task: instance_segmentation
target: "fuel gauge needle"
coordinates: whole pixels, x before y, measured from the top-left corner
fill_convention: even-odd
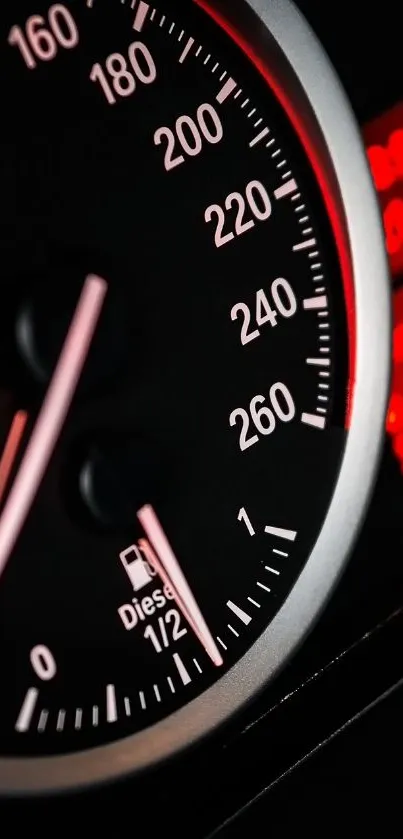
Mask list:
[[[2,574],[27,516],[51,457],[68,412],[82,372],[99,318],[107,289],[107,284],[103,279],[95,275],[89,275],[86,279],[56,367],[21,463],[0,518],[0,575]]]
[[[139,540],[139,546],[164,582],[170,586],[178,606],[213,662],[217,666],[223,665],[223,659],[192,592],[155,512],[151,505],[146,505],[137,512],[137,516],[147,536],[148,540],[143,539]]]

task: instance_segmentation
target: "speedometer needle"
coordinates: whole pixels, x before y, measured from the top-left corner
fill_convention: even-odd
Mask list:
[[[55,370],[21,463],[0,518],[0,575],[2,574],[24,523],[48,464],[61,431],[86,360],[107,290],[107,283],[98,276],[89,275],[86,280]]]
[[[164,582],[169,585],[178,606],[213,662],[217,666],[223,665],[222,657],[192,592],[166,536],[157,516],[152,506],[146,505],[137,512],[137,516],[147,536],[149,541],[143,539],[139,541],[139,546]]]
[[[8,481],[13,468],[27,423],[28,419],[28,414],[24,411],[20,410],[14,416],[6,442],[0,462],[0,504],[6,491]]]

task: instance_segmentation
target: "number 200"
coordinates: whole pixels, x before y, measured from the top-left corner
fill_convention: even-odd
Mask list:
[[[174,132],[170,127],[161,127],[154,134],[154,145],[159,146],[166,142],[166,148],[164,158],[165,171],[169,171],[185,163],[185,157],[196,157],[201,154],[205,142],[214,145],[219,143],[224,135],[222,123],[217,112],[212,105],[206,103],[199,106],[197,110],[196,119],[186,115],[181,116],[176,120]],[[177,154],[176,149],[178,144],[185,154]]]

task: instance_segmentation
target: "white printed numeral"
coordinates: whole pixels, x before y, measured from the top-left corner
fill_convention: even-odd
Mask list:
[[[258,443],[261,436],[271,435],[277,427],[277,421],[288,423],[294,419],[296,412],[294,401],[288,388],[283,383],[279,382],[270,387],[269,398],[270,408],[263,404],[267,399],[259,394],[252,399],[248,411],[242,408],[238,408],[232,411],[229,420],[231,427],[236,426],[241,420],[241,429],[239,441],[239,448],[243,451]],[[249,427],[251,422],[258,433],[248,437]]]
[[[57,669],[55,660],[49,648],[43,645],[37,645],[30,651],[30,661],[35,673],[40,680],[45,681],[50,681],[56,675]]]
[[[128,60],[121,53],[113,53],[106,58],[105,69],[99,62],[93,65],[90,75],[91,82],[99,83],[110,106],[116,104],[118,98],[126,98],[132,96],[137,87],[137,82],[147,85],[151,84],[157,79],[157,70],[152,56],[147,46],[141,42],[135,42],[130,45],[128,52]]]
[[[11,46],[16,46],[20,51],[21,55],[29,69],[34,69],[38,66],[35,58],[42,62],[52,61],[57,55],[59,47],[67,50],[75,48],[79,42],[79,32],[72,14],[64,5],[56,4],[50,7],[47,21],[41,15],[32,15],[26,22],[24,30],[17,26],[13,26],[9,33],[8,42]]]
[[[260,327],[268,323],[272,327],[277,326],[277,321],[278,315],[287,319],[293,317],[297,311],[297,301],[293,290],[289,282],[282,278],[278,278],[271,284],[271,296],[274,307],[273,309],[264,290],[260,289],[256,294],[255,311],[255,323]],[[240,315],[243,319],[241,330],[241,344],[245,345],[259,338],[261,333],[259,329],[249,330],[252,319],[250,308],[245,303],[238,303],[231,309],[231,320],[236,321]]]
[[[262,222],[267,220],[271,216],[272,210],[271,202],[267,191],[261,182],[254,180],[247,184],[244,195],[238,192],[234,192],[227,196],[225,203],[225,210],[219,204],[214,204],[208,207],[205,212],[205,221],[207,224],[216,221],[215,244],[218,249],[252,229],[255,225],[255,220]],[[234,207],[237,211],[231,231],[224,232],[228,220],[227,215]],[[248,217],[248,208],[253,217]]]
[[[158,618],[158,634],[151,624],[147,626],[144,632],[144,637],[152,642],[156,653],[161,653],[164,648],[168,648],[172,642],[176,642],[185,635],[187,634],[187,628],[181,628],[181,616],[176,609],[170,609],[164,616]]]
[[[255,535],[255,531],[253,527],[249,517],[244,507],[243,507],[239,510],[238,517],[238,521],[240,522],[244,522],[248,531],[250,535],[251,536]]]
[[[185,162],[185,156],[177,153],[177,143],[187,157],[197,157],[203,150],[204,140],[210,144],[217,144],[223,139],[223,127],[219,115],[212,105],[207,103],[201,105],[197,111],[196,120],[186,115],[179,117],[176,121],[174,130],[168,127],[161,127],[155,132],[154,142],[157,147],[165,143],[166,147],[164,160],[165,170],[170,171]]]

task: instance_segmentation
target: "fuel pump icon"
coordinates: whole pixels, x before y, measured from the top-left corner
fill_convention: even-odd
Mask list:
[[[140,590],[152,581],[152,577],[153,575],[149,566],[136,545],[132,545],[119,554],[120,560],[133,587],[136,592]]]

